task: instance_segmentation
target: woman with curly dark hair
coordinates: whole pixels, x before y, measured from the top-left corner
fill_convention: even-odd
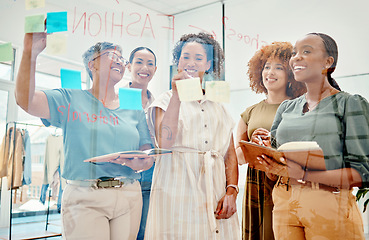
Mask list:
[[[292,45],[287,42],[273,42],[272,44],[265,46],[254,54],[248,64],[249,69],[248,73],[250,81],[250,87],[254,92],[266,94],[266,99],[256,104],[249,107],[241,114],[241,118],[238,125],[236,147],[237,156],[240,164],[244,163],[245,159],[241,149],[237,146],[240,140],[250,141],[252,135],[255,129],[260,128],[270,129],[276,113],[277,109],[282,101],[294,98],[303,94],[306,90],[305,85],[294,80],[293,74],[288,64],[292,51]],[[276,178],[270,174],[267,178],[265,173],[252,168],[248,168],[245,190],[243,201],[242,234],[244,240],[255,239],[263,239],[267,240],[274,239],[272,228],[272,214],[273,204],[271,194]]]
[[[199,77],[201,82],[205,72],[212,74],[215,79],[220,79],[224,58],[222,50],[218,43],[211,35],[204,33],[183,35],[173,50],[174,63],[178,65],[179,72],[172,80],[172,90],[161,95],[151,106],[149,110],[149,117],[155,128],[155,134],[159,147],[172,149],[173,154],[163,156],[157,159],[153,177],[149,211],[146,228],[145,239],[226,239],[235,240],[240,239],[238,219],[236,213],[236,198],[238,190],[238,166],[233,141],[232,131],[234,123],[230,115],[222,104],[207,100],[181,102],[178,95],[176,82],[185,79]]]

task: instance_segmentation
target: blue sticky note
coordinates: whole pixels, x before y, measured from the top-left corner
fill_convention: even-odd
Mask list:
[[[66,69],[61,68],[60,73],[61,80],[61,84],[62,88],[77,89],[81,89],[81,71]]]
[[[129,88],[120,88],[119,91],[119,97],[120,105],[120,109],[137,110],[142,110],[142,103],[141,94],[142,90],[141,89]]]
[[[67,12],[50,12],[48,13],[47,14],[46,25],[47,33],[59,32],[66,31],[68,30],[67,21]]]

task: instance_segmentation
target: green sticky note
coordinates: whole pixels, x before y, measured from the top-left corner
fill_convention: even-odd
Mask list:
[[[230,87],[228,82],[222,81],[207,81],[209,82],[205,82],[206,98],[207,99],[216,102],[224,102],[229,103],[230,99]]]
[[[45,28],[44,22],[45,18],[45,15],[43,14],[41,14],[39,15],[26,16],[25,19],[25,33],[42,32],[44,32]]]
[[[3,44],[0,44],[0,61],[5,62],[9,61],[13,61],[14,59],[13,53],[13,49],[11,43],[7,43]]]
[[[129,88],[120,88],[119,91],[119,97],[120,105],[120,109],[137,110],[142,110],[142,101],[141,94],[142,90],[141,89]]]

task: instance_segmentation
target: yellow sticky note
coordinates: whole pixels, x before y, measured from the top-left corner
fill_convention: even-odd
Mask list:
[[[222,81],[207,81],[209,82],[205,82],[206,99],[216,102],[224,102],[229,103],[230,101],[230,87],[228,82]]]
[[[194,101],[203,99],[203,95],[200,80],[200,78],[196,77],[198,78],[193,78],[189,79],[181,80],[176,81],[176,84],[180,100],[183,101]]]
[[[25,2],[25,6],[26,10],[34,9],[37,8],[41,8],[45,7],[45,0],[26,0]]]
[[[10,43],[6,43],[4,44],[0,44],[0,61],[3,62],[13,61],[14,60],[12,44]]]
[[[51,55],[62,55],[66,53],[67,45],[67,38],[66,34],[63,34],[59,33],[57,34],[53,34],[47,35],[47,43],[46,52]]]
[[[26,16],[25,19],[25,33],[42,32],[44,32],[45,28],[44,19],[45,21],[45,16],[44,14],[40,14],[38,15]]]

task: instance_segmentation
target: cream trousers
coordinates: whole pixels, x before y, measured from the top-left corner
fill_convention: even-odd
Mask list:
[[[136,180],[135,182],[126,184],[118,188],[102,188],[98,189],[91,187],[81,187],[69,184],[68,183],[63,193],[62,206],[63,239],[74,240],[81,240],[85,239],[92,240],[135,240],[140,226],[142,203],[141,189],[139,184]]]

